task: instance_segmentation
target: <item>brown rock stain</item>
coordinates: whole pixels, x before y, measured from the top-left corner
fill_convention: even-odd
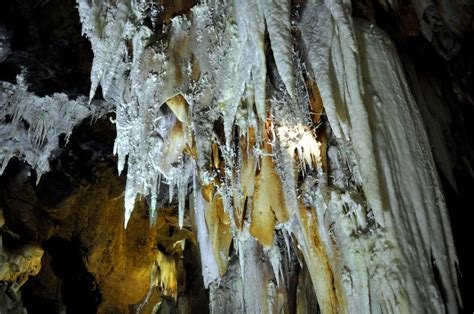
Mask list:
[[[335,313],[344,312],[345,306],[345,301],[340,299],[341,296],[340,289],[335,283],[333,273],[326,249],[320,237],[318,227],[318,218],[315,210],[301,204],[298,213],[298,219],[303,235],[303,241],[300,240],[305,261],[312,279],[316,294],[322,313]]]

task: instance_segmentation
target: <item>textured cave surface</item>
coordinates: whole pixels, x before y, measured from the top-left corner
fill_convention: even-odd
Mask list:
[[[273,0],[249,1],[4,0],[0,7],[0,313],[319,313],[473,313],[470,215],[474,182],[474,29],[472,0],[409,1],[357,0],[295,1]]]

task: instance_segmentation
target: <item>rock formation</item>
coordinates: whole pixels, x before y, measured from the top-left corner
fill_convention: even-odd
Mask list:
[[[321,313],[456,313],[473,305],[465,296],[471,280],[466,255],[465,207],[458,208],[473,186],[472,97],[472,4],[467,1],[347,1],[343,0],[179,1],[119,0],[35,1],[8,0],[0,24],[0,148],[2,207],[5,215],[0,280],[6,286],[0,309],[25,308],[30,312],[113,313],[141,312]]]

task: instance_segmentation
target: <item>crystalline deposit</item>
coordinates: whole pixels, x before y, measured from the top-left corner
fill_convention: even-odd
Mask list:
[[[297,281],[298,301],[311,306],[310,296],[301,293],[312,286],[322,313],[349,312],[456,312],[459,299],[455,267],[456,261],[448,216],[428,141],[418,108],[408,86],[396,51],[388,37],[373,24],[352,19],[350,4],[343,0],[309,1],[292,17],[290,0],[242,1],[203,1],[158,27],[145,21],[154,8],[145,0],[92,1],[77,0],[84,33],[90,40],[94,54],[90,100],[100,84],[105,100],[115,106],[117,135],[114,151],[118,156],[119,172],[127,165],[125,227],[139,195],[149,197],[153,221],[161,204],[160,189],[167,185],[169,203],[177,200],[181,225],[189,202],[200,249],[204,281],[211,291],[211,309],[217,312],[229,306],[249,312],[274,309],[289,311],[290,275],[297,263],[311,279]],[[69,134],[72,126],[90,113],[81,99],[68,108],[66,125],[57,130],[43,121],[30,118],[30,111],[45,104],[61,108],[61,95],[44,100],[28,94],[28,104],[24,102],[26,92],[22,90],[15,103],[13,126],[17,129],[19,118],[27,119],[34,134],[14,132],[10,139],[32,137],[26,144],[8,144],[7,160],[17,147],[40,172],[46,171],[45,153],[37,153],[47,132],[61,132]],[[21,85],[2,97],[2,106],[8,108]],[[232,303],[226,304],[223,299],[233,297]],[[2,122],[2,133],[8,123]]]
[[[6,82],[0,82],[0,175],[12,157],[17,157],[24,160],[36,169],[38,182],[42,174],[49,171],[49,159],[53,153],[59,146],[59,137],[62,133],[67,141],[72,132],[74,127],[88,117],[96,118],[106,113],[106,107],[101,102],[95,101],[89,105],[86,97],[79,97],[74,100],[69,100],[66,94],[57,93],[50,96],[38,97],[27,90],[27,84],[21,74],[17,78],[17,85]]]

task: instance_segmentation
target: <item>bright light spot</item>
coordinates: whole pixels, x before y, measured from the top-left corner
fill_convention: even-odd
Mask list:
[[[278,127],[277,130],[278,137],[283,147],[287,148],[293,158],[296,154],[299,160],[307,164],[312,168],[320,163],[320,143],[316,139],[314,134],[309,128],[302,125],[299,125],[290,127],[286,126]]]

